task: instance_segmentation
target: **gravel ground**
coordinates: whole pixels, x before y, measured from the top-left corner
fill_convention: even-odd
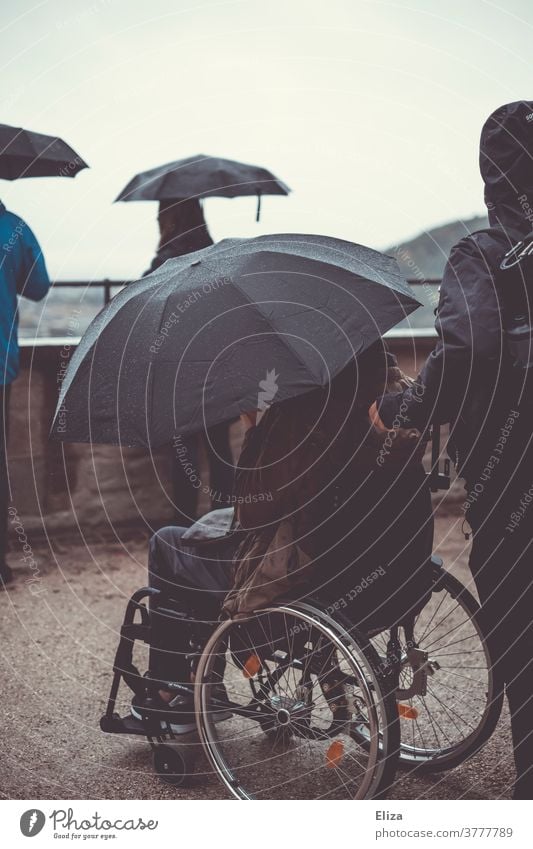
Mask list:
[[[34,555],[40,572],[33,568],[31,585],[27,568],[19,564],[17,550],[9,555],[18,580],[0,598],[2,609],[1,644],[3,765],[2,798],[114,799],[148,799],[167,798],[212,799],[229,798],[225,790],[213,775],[198,775],[192,787],[182,790],[167,786],[154,776],[150,750],[143,738],[128,738],[104,734],[98,729],[111,682],[111,669],[120,625],[128,595],[145,582],[146,539],[138,537],[115,543],[56,545],[53,554],[49,549],[35,548]],[[429,776],[399,773],[390,798],[492,799],[509,797],[513,774],[508,716],[505,710],[494,737],[477,756],[451,772]],[[436,550],[453,573],[468,582],[467,553],[458,518],[442,513],[437,517]]]

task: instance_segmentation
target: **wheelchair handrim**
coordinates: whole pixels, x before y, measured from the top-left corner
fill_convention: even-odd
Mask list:
[[[357,678],[364,695],[369,717],[368,750],[368,758],[369,764],[357,793],[353,798],[368,798],[374,786],[378,786],[384,766],[383,753],[388,747],[388,732],[386,726],[380,735],[378,709],[374,695],[380,692],[380,684],[370,665],[365,661],[366,672],[347,647],[351,646],[356,654],[361,654],[361,649],[344,629],[327,616],[304,604],[298,605],[294,604],[258,611],[258,615],[287,615],[320,632],[340,653]],[[214,650],[236,624],[233,620],[222,623],[212,636],[206,646],[198,668],[195,700],[199,735],[208,759],[229,791],[238,799],[252,799],[256,797],[242,785],[219,748],[211,733],[208,711],[208,683],[203,680],[209,674]],[[250,617],[248,621],[252,621],[254,617]]]

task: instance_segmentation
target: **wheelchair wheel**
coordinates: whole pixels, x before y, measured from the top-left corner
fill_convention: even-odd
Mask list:
[[[454,577],[442,569],[437,569],[431,598],[416,618],[411,637],[401,628],[401,670],[397,697],[401,728],[400,765],[430,772],[452,769],[477,752],[493,733],[501,713],[503,698],[503,687],[495,679],[485,636],[479,620],[479,605],[470,592]],[[389,634],[385,631],[372,640],[380,656],[384,657]]]
[[[174,786],[185,786],[191,781],[191,776],[194,771],[196,760],[196,754],[191,751],[190,747],[177,745],[172,746],[167,744],[158,744],[154,747],[153,756],[154,769],[157,775],[165,782]]]
[[[248,619],[222,622],[205,647],[196,675],[196,708],[198,728],[208,759],[230,792],[239,799],[362,799],[381,795],[394,779],[399,745],[399,724],[394,695],[379,668],[379,658],[365,636],[320,612],[312,604],[289,604],[259,612]],[[367,729],[364,746],[353,736],[352,730],[354,723]],[[220,712],[232,714],[222,722],[216,720]]]

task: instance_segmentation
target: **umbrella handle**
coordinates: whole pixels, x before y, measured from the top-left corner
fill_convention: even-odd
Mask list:
[[[256,222],[259,222],[260,218],[261,208],[261,192],[257,192],[257,205],[256,218]]]

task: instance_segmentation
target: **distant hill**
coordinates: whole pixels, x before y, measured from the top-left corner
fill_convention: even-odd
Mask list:
[[[385,252],[397,259],[402,272],[407,278],[423,280],[424,279],[441,278],[447,258],[453,245],[462,238],[470,233],[488,226],[488,219],[484,216],[478,216],[465,221],[455,221],[422,233],[414,239],[386,248]]]

